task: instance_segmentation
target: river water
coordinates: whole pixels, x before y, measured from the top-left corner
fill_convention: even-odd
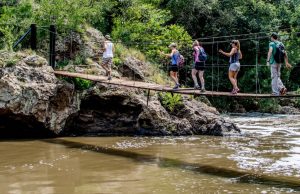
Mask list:
[[[38,140],[0,140],[0,194],[25,194],[40,193],[44,194],[57,193],[67,194],[72,193],[80,194],[107,193],[236,193],[300,193],[300,116],[266,115],[245,115],[225,116],[230,120],[236,123],[243,131],[243,136],[229,137],[193,136],[187,137],[73,137]]]

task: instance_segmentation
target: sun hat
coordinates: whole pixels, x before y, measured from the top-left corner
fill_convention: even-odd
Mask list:
[[[169,48],[173,47],[176,48],[177,46],[177,44],[175,43],[171,43],[169,46]]]
[[[111,40],[111,39],[110,35],[105,35],[105,37],[107,40]]]

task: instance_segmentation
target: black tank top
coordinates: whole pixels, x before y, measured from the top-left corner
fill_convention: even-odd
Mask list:
[[[230,58],[230,64],[234,63],[239,62],[239,54],[240,56],[238,49],[237,52],[233,54]]]

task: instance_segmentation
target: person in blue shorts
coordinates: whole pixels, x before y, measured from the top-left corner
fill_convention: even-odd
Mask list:
[[[240,44],[239,40],[232,40],[231,43],[230,42],[232,48],[230,52],[228,53],[220,49],[219,52],[224,55],[231,58],[230,59],[229,61],[230,63],[228,77],[229,75],[229,79],[233,87],[231,94],[237,94],[240,90],[238,87],[238,85],[237,76],[240,69],[240,64],[239,60],[242,59],[242,53],[240,49]]]

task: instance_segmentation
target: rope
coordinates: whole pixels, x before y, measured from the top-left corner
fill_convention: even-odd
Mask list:
[[[214,88],[214,39],[213,37],[212,51],[212,74],[211,78],[212,84],[212,89],[211,90],[213,94]]]
[[[259,71],[258,69],[258,75],[257,73],[258,77],[258,90],[261,95],[260,81],[259,72]],[[259,55],[260,51],[260,42],[258,39],[258,50],[257,52]],[[257,65],[259,69],[259,66],[262,66],[260,65],[259,64],[259,60]],[[257,61],[259,59],[258,57]]]
[[[217,91],[219,91],[219,86],[220,78],[220,74],[219,59],[219,54],[217,54],[217,65],[218,69],[217,84]],[[217,53],[219,50],[219,43],[217,43]]]
[[[229,38],[233,37],[246,36],[252,35],[265,34],[269,34],[273,32],[274,31],[267,31],[263,32],[250,33],[242,34],[231,35],[219,36],[214,36],[202,38],[198,38],[195,40],[202,40],[211,39],[216,38],[214,39],[223,38]],[[278,31],[283,31],[290,30],[293,28],[285,28],[281,29],[278,29]]]
[[[255,44],[256,42],[256,60],[255,58],[256,62],[256,94],[258,94],[258,40],[256,40]]]
[[[131,41],[120,41],[122,40],[111,41],[114,43],[123,43],[133,45],[159,45],[166,44],[172,42],[184,43],[188,43],[194,40],[195,39],[189,40],[177,40],[165,39],[163,40],[151,40],[147,42]],[[220,38],[218,37],[213,37],[211,38],[206,38],[209,39],[213,39],[213,41],[204,42],[203,40],[202,44],[204,45],[208,45],[216,43],[225,43],[230,42],[231,39],[221,40],[216,41],[215,39]],[[256,36],[255,39],[267,39],[269,38],[269,35],[264,35],[266,36]],[[252,40],[254,39],[253,37],[248,37],[250,38],[241,38],[239,39],[240,43],[242,41]],[[300,33],[298,32],[293,32],[289,33],[284,33],[280,34],[281,36],[286,35],[290,35]],[[49,29],[41,27],[38,27],[43,30],[48,31]],[[227,36],[229,37],[233,37],[238,35],[233,35],[235,36]],[[59,34],[57,31],[56,34]]]

